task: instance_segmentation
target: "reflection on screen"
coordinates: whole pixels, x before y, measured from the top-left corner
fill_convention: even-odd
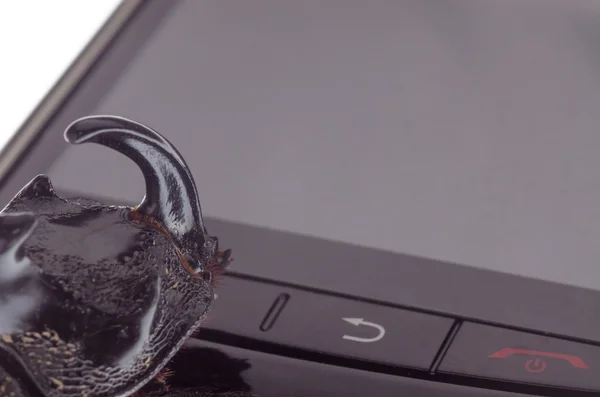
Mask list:
[[[178,7],[122,75],[96,112],[117,114],[143,122],[164,133],[182,151],[198,182],[205,215],[464,264],[600,289],[600,53],[596,42],[600,34],[600,11],[593,2],[529,1],[478,2],[368,1],[241,2],[215,1],[188,1]],[[136,166],[121,155],[94,145],[70,148],[49,173],[56,185],[138,202],[143,194],[143,181]]]

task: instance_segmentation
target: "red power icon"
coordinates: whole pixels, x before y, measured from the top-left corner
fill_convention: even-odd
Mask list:
[[[576,356],[556,353],[540,351],[520,349],[510,348],[504,348],[488,356],[490,358],[497,358],[502,359],[514,355],[528,355],[532,356],[556,358],[563,359],[570,363],[573,367],[581,369],[588,369],[588,367],[582,359]],[[528,372],[535,373],[543,372],[546,368],[546,363],[539,358],[538,358],[528,360],[525,364],[525,368]]]
[[[539,357],[534,360],[531,359],[526,362],[525,367],[528,372],[534,373],[538,373],[542,372],[546,369],[546,365],[545,361],[541,360]]]

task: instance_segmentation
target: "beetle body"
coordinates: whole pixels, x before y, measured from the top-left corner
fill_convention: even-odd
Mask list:
[[[146,195],[140,204],[134,208],[104,204],[87,199],[66,199],[58,196],[47,176],[39,174],[17,194],[0,214],[0,369],[0,397],[116,397],[137,394],[164,394],[167,389],[151,388],[154,380],[206,317],[214,299],[213,282],[229,262],[229,252],[220,252],[217,238],[209,235],[204,226],[195,184],[190,172],[179,153],[164,137],[148,127],[123,118],[108,116],[97,116],[77,120],[66,129],[65,138],[71,143],[93,142],[117,150],[132,159],[142,170],[146,183]]]

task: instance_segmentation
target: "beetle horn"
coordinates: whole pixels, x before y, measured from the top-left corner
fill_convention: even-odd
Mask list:
[[[103,145],[120,152],[135,162],[144,174],[146,189],[145,196],[135,211],[152,218],[159,222],[186,253],[196,253],[203,252],[203,246],[210,238],[206,233],[196,186],[190,170],[180,154],[170,142],[157,132],[142,124],[118,116],[91,116],[77,119],[67,127],[64,134],[65,140],[72,144],[91,142]]]

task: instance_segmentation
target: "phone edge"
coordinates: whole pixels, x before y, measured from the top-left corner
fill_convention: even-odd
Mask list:
[[[72,92],[85,77],[102,54],[123,29],[144,3],[144,0],[123,0],[112,13],[83,49],[65,70],[59,78],[16,131],[12,135],[5,146],[0,151],[0,186],[4,183],[14,165],[15,165],[45,126],[68,98]]]

